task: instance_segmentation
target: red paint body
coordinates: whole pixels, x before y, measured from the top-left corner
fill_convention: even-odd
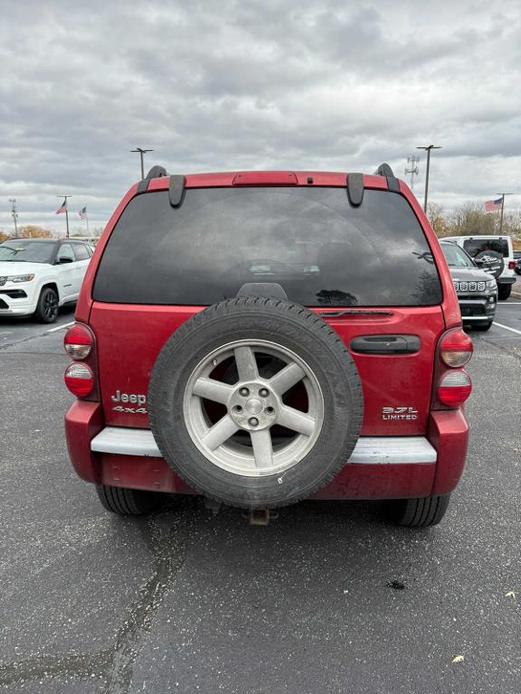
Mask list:
[[[391,315],[364,315],[325,319],[347,346],[357,335],[384,334],[415,334],[421,337],[421,348],[417,354],[387,356],[352,353],[362,380],[365,409],[361,436],[426,436],[438,451],[438,463],[418,465],[346,465],[335,479],[315,496],[324,499],[373,499],[419,497],[449,492],[455,487],[462,473],[467,449],[468,429],[462,410],[443,410],[435,398],[435,386],[446,367],[439,362],[438,342],[445,330],[461,326],[459,307],[448,268],[437,240],[423,212],[408,187],[400,181],[400,191],[410,205],[423,228],[437,266],[443,290],[443,301],[439,307],[385,308]],[[90,440],[105,426],[149,428],[147,415],[114,412],[111,397],[117,390],[130,393],[147,393],[151,370],[164,344],[179,326],[204,307],[123,305],[94,302],[91,297],[96,270],[110,235],[124,208],[136,193],[134,185],[123,199],[107,224],[87,271],[76,310],[76,319],[90,326],[96,340],[95,358],[87,361],[98,377],[97,389],[90,402],[77,401],[66,416],[66,431],[70,456],[77,473],[85,480],[118,486],[178,493],[190,493],[190,489],[172,472],[163,459],[90,453]],[[186,177],[186,188],[230,187],[234,179],[242,185],[269,185],[269,174],[240,174],[232,173],[190,175]],[[346,187],[346,173],[278,172],[272,185],[289,185]],[[385,421],[382,417],[383,406],[408,406],[418,411],[417,420]],[[364,176],[365,188],[387,189],[386,178],[379,176]],[[152,179],[148,190],[168,189],[169,178]],[[325,314],[336,311],[328,308],[312,310]]]

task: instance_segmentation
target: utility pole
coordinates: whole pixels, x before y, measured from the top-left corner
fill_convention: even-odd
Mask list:
[[[11,204],[11,215],[13,219],[15,234],[15,238],[18,238],[18,230],[17,223],[18,215],[16,205],[16,199],[14,198],[10,198],[9,201]]]
[[[496,194],[501,196],[501,204],[500,221],[498,234],[500,235],[502,232],[503,221],[504,213],[504,208],[505,196],[507,195],[511,195],[514,193],[505,192],[501,192],[503,193],[496,193]]]
[[[417,176],[419,173],[419,168],[418,166],[419,162],[419,158],[415,155],[408,156],[406,165],[404,171],[405,175],[411,174],[410,186],[412,191],[414,188],[414,176]]]
[[[424,212],[427,213],[428,190],[430,169],[430,157],[432,149],[441,149],[441,146],[436,146],[431,144],[427,146],[418,146],[415,148],[425,150],[427,153],[426,174],[425,185],[424,208]]]
[[[149,152],[153,152],[155,150],[151,149],[144,149],[139,147],[135,147],[137,148],[133,150],[130,150],[131,153],[139,153],[140,155],[141,173],[141,179],[144,179],[145,175],[144,174],[144,154]]]
[[[66,194],[62,195],[58,195],[56,196],[60,198],[64,197],[64,201],[66,220],[66,236],[67,240],[70,236],[69,231],[69,227],[68,206],[68,198],[72,197],[73,196],[69,194]]]

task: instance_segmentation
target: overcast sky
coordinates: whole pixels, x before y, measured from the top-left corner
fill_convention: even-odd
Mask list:
[[[372,172],[381,161],[389,161],[402,178],[405,161],[418,145],[433,143],[444,146],[432,158],[430,199],[449,208],[466,201],[484,201],[504,190],[521,193],[521,3],[517,0],[465,0],[335,2],[219,0],[180,2],[89,1],[84,3],[0,0],[2,21],[0,25],[0,228],[10,229],[9,197],[17,198],[20,224],[37,223],[59,231],[64,228],[64,217],[53,214],[60,203],[55,194],[69,192],[73,226],[79,226],[78,209],[87,204],[91,227],[104,224],[121,196],[139,176],[138,155],[129,153],[136,145],[156,150],[145,159],[147,168],[156,162],[177,173],[258,168],[311,169]],[[420,175],[414,187],[418,195],[423,195],[425,156],[421,152]],[[521,207],[521,194],[508,199],[507,208]]]

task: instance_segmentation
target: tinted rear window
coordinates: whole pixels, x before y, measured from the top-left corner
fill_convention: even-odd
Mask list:
[[[467,240],[463,242],[464,249],[474,258],[479,252],[490,250],[502,254],[504,258],[509,256],[509,247],[506,239],[483,239],[476,238]]]
[[[93,293],[94,299],[105,302],[147,304],[206,305],[234,296],[245,283],[279,283],[291,300],[307,306],[329,306],[434,305],[441,301],[440,282],[423,231],[405,199],[392,192],[366,190],[362,206],[350,207],[345,188],[273,188],[188,189],[180,209],[171,208],[167,191],[143,194],[134,198],[125,209],[112,234],[98,270]]]

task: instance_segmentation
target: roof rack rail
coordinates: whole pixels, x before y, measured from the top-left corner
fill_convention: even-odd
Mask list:
[[[379,175],[387,177],[393,177],[394,179],[394,173],[390,165],[384,162],[385,163],[380,164],[374,173],[374,175]]]

